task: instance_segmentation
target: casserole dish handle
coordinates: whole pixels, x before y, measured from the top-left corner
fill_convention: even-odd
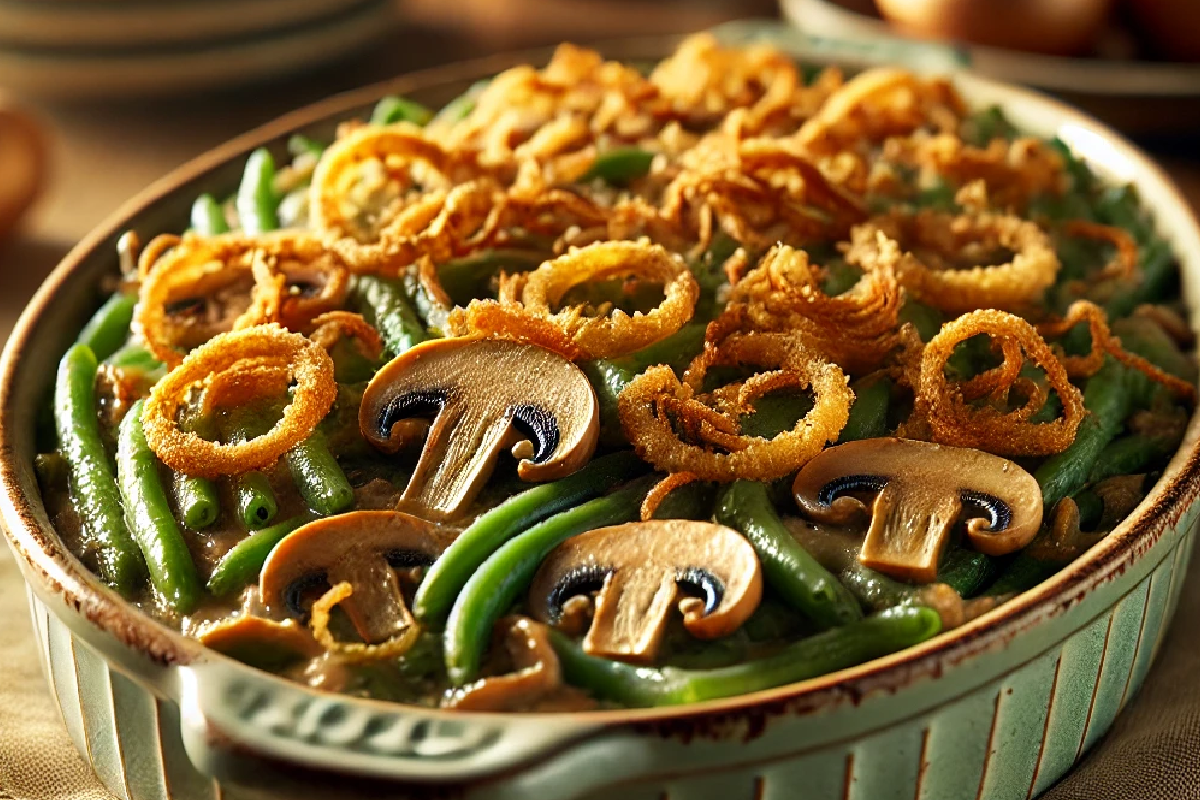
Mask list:
[[[298,783],[296,797],[326,793],[334,779],[340,793],[345,794],[349,777],[392,783],[450,785],[473,796],[472,786],[488,798],[528,796],[529,790],[544,798],[574,798],[600,784],[641,773],[650,768],[647,749],[631,732],[566,714],[544,715],[457,713],[317,692],[234,662],[213,661],[178,667],[181,733],[185,750],[196,769],[221,781],[245,785],[268,783],[277,792],[281,780]],[[579,768],[594,763],[598,756],[609,766],[606,770]],[[396,796],[376,789],[369,796]],[[502,774],[504,780],[498,785],[491,780]]]

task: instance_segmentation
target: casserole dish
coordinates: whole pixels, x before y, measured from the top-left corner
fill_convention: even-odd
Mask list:
[[[1134,514],[1094,550],[1054,578],[962,628],[915,648],[804,684],[668,711],[614,711],[558,716],[458,715],[333,696],[298,687],[227,660],[141,615],[91,578],[57,541],[39,498],[32,470],[34,420],[52,364],[95,302],[119,232],[131,227],[147,233],[177,228],[194,194],[231,186],[242,156],[261,144],[279,145],[293,131],[328,137],[337,121],[360,113],[380,95],[396,91],[436,105],[511,62],[507,59],[436,71],[345,96],[281,120],[202,159],[151,189],[81,245],[52,276],[21,320],[4,356],[1,402],[5,524],[27,580],[45,667],[73,739],[111,790],[121,797],[322,796],[427,796],[433,791],[479,797],[794,797],[800,785],[808,797],[958,797],[975,789],[979,797],[1027,797],[1048,785],[1103,733],[1143,680],[1173,609],[1194,536],[1197,428],[1194,424],[1159,484]],[[1025,93],[964,76],[956,79],[968,101],[1003,106],[1017,125],[1038,135],[1057,135],[1106,178],[1135,184],[1183,261],[1185,292],[1193,292],[1200,231],[1174,190],[1146,159],[1089,119]],[[662,43],[632,42],[607,49],[610,56],[634,61],[663,55]]]

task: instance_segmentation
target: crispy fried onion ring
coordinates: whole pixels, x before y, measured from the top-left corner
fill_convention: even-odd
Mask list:
[[[700,289],[682,258],[644,240],[637,242],[611,241],[577,248],[529,273],[507,279],[499,301],[477,300],[451,313],[447,324],[454,335],[522,336],[522,331],[540,329],[540,337],[554,337],[546,328],[547,324],[560,332],[578,358],[606,358],[626,355],[675,333],[691,317]],[[618,309],[603,317],[584,316],[582,307],[574,306],[555,312],[551,310],[574,285],[620,277],[631,277],[664,283],[664,300],[648,313],[635,312],[632,316]]]
[[[929,126],[939,131],[954,132],[967,109],[953,86],[943,78],[923,79],[909,71],[891,68],[878,68],[861,73],[832,94],[816,114],[799,129],[795,136],[797,143],[810,154],[821,156],[832,155],[894,136],[908,135],[918,128]]]
[[[981,179],[986,185],[987,196],[1002,208],[1011,205],[1024,206],[1033,196],[1049,193],[1058,194],[1064,189],[1064,174],[1062,158],[1052,147],[1035,138],[1021,137],[1010,142],[1002,139],[994,139],[985,147],[975,147],[963,142],[954,132],[929,136],[919,133],[911,137],[889,139],[884,146],[883,155],[884,161],[919,166],[927,176],[938,176],[949,179],[961,187]]]
[[[367,126],[355,130],[335,141],[322,156],[313,173],[309,191],[310,224],[315,230],[343,237],[352,237],[364,243],[371,237],[361,218],[362,212],[352,200],[362,194],[354,191],[354,185],[363,179],[364,167],[370,163],[380,164],[383,174],[380,179],[392,181],[406,188],[414,183],[413,168],[416,163],[424,167],[421,177],[424,190],[448,190],[452,184],[447,172],[452,165],[452,156],[436,142],[428,138],[420,128],[404,123],[387,127]]]
[[[791,473],[819,453],[826,443],[834,441],[846,423],[853,396],[844,373],[836,366],[819,359],[799,338],[782,334],[749,333],[730,336],[719,345],[707,348],[689,367],[681,383],[667,366],[652,367],[628,385],[619,397],[619,413],[623,429],[640,456],[663,472],[690,472],[702,480],[728,482],[736,479],[771,480]],[[742,435],[737,412],[753,407],[754,398],[781,388],[812,389],[815,407],[791,429],[771,439]],[[751,365],[770,369],[708,396],[700,392],[707,370],[714,365]]]
[[[1092,342],[1092,350],[1085,356],[1061,356],[1060,360],[1071,376],[1090,376],[1102,368],[1106,353],[1126,366],[1142,373],[1152,380],[1161,384],[1174,394],[1191,402],[1196,402],[1196,387],[1184,380],[1165,371],[1148,360],[1124,349],[1119,338],[1111,333],[1105,312],[1091,301],[1082,300],[1072,303],[1063,319],[1039,324],[1038,331],[1044,336],[1055,337],[1063,335],[1078,324],[1087,323]]]
[[[957,216],[925,210],[915,215],[894,215],[872,221],[867,227],[876,226],[916,257],[902,260],[898,269],[900,283],[917,299],[950,313],[960,313],[982,308],[1017,310],[1039,300],[1045,289],[1053,283],[1060,265],[1051,240],[1035,223],[1011,215],[983,214]],[[1011,259],[1002,264],[959,267],[961,262],[978,264],[998,251],[1013,252]],[[861,237],[858,241],[870,241],[870,237]],[[846,258],[855,253],[852,247]]]
[[[311,321],[315,329],[309,338],[328,351],[342,338],[351,338],[356,342],[360,353],[365,357],[372,360],[380,358],[383,348],[382,339],[377,329],[368,323],[361,314],[342,310],[325,312]]]
[[[333,404],[337,393],[333,362],[323,348],[303,336],[269,324],[221,334],[195,350],[153,387],[143,412],[143,424],[148,444],[167,466],[186,475],[212,478],[265,468],[309,435]],[[203,388],[229,380],[221,376],[231,370],[240,379],[250,376],[272,383],[269,389],[278,390],[278,375],[285,368],[288,381],[295,384],[291,401],[284,409],[281,418],[267,434],[236,444],[220,444],[181,430],[177,419],[193,387]]]
[[[867,372],[879,365],[897,345],[897,320],[901,302],[901,295],[894,270],[901,257],[897,243],[875,230],[870,242],[862,235],[849,250],[853,261],[864,269],[863,276],[849,291],[837,296],[826,295],[821,288],[822,269],[810,262],[806,252],[783,246],[774,247],[756,268],[747,273],[732,289],[726,313],[709,330],[710,339],[719,339],[725,329],[791,332],[802,337],[814,350],[852,374]]]
[[[307,233],[288,231],[253,238],[237,233],[205,238],[190,234],[179,237],[158,237],[145,248],[138,272],[145,272],[133,325],[155,357],[172,367],[184,358],[176,346],[193,347],[221,332],[276,321],[288,327],[305,328],[313,316],[343,304],[349,278],[343,264],[329,253],[320,239]],[[193,300],[203,306],[200,315],[173,314],[168,311],[170,304]]]
[[[483,238],[494,210],[503,200],[496,185],[489,179],[461,183],[450,190],[431,192],[397,214],[381,229],[376,240],[365,243],[351,237],[341,237],[332,242],[331,246],[354,272],[397,275],[401,269],[426,256],[438,263],[485,245]]]
[[[698,238],[702,247],[707,246],[714,224],[750,249],[760,252],[779,240],[795,243],[840,236],[867,216],[862,198],[833,182],[815,163],[788,141],[757,139],[737,142],[727,137],[712,136],[688,152],[681,161],[683,168],[666,188],[655,222],[669,224],[679,233]]]
[[[310,625],[315,639],[329,652],[337,654],[350,662],[361,662],[400,657],[410,649],[420,636],[421,627],[415,623],[408,627],[399,635],[382,643],[370,644],[359,642],[339,642],[328,628],[333,608],[354,594],[350,582],[340,582],[332,587],[312,604]]]
[[[927,422],[933,440],[945,444],[983,449],[996,454],[1017,455],[1046,455],[1063,451],[1072,443],[1085,412],[1080,391],[1071,384],[1066,369],[1032,325],[1015,315],[997,310],[987,309],[970,312],[944,325],[925,347],[921,362],[920,381],[916,391],[914,414]],[[1017,348],[1042,369],[1063,404],[1063,416],[1048,423],[1029,423],[1029,418],[1038,408],[1033,406],[1038,398],[1045,402],[1041,391],[1021,408],[1006,414],[989,405],[971,406],[967,394],[977,396],[998,391],[1020,371]],[[959,343],[979,334],[986,334],[999,342],[1006,361],[999,369],[1003,374],[984,373],[975,384],[950,385],[945,374],[946,363]]]

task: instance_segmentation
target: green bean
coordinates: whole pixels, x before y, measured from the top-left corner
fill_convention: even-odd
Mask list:
[[[185,615],[192,612],[198,606],[202,592],[193,560],[174,517],[159,476],[159,462],[146,441],[141,422],[144,400],[138,400],[129,410],[120,423],[118,438],[117,473],[127,522],[145,560],[152,585],[168,606],[178,614]]]
[[[653,519],[688,519],[702,521],[711,520],[716,496],[716,484],[700,481],[693,481],[674,490],[661,500],[653,514]]]
[[[277,229],[279,225],[278,221],[277,210],[279,200],[274,189],[275,167],[273,158],[268,150],[261,147],[249,155],[245,167],[235,200],[240,227],[246,234],[255,235]]]
[[[636,476],[647,469],[645,463],[630,451],[623,451],[598,458],[567,478],[533,487],[515,495],[479,517],[463,531],[429,569],[418,588],[412,609],[418,620],[428,625],[439,625],[444,622],[456,598],[473,573],[502,545],[523,530],[549,517],[600,495],[619,483]]]
[[[1135,316],[1117,320],[1112,327],[1112,332],[1120,338],[1123,346],[1130,351],[1145,358],[1168,373],[1187,381],[1195,382],[1197,374],[1197,366],[1194,358],[1183,352],[1157,322],[1145,317]]]
[[[1115,439],[1102,450],[1088,476],[1088,482],[1093,484],[1115,476],[1136,474],[1146,471],[1149,467],[1173,454],[1178,447],[1179,441],[1175,436],[1150,436],[1134,434]]]
[[[653,475],[638,479],[617,490],[550,517],[511,539],[494,552],[472,575],[458,596],[449,614],[444,635],[445,655],[449,679],[454,686],[461,686],[477,677],[484,650],[489,641],[494,623],[517,599],[528,586],[541,563],[554,547],[573,536],[596,528],[638,520],[642,501],[656,479]]]
[[[313,513],[307,512],[248,535],[227,552],[216,565],[207,583],[207,589],[214,597],[225,597],[238,591],[257,578],[267,558],[276,545],[297,528],[317,518]]]
[[[248,530],[256,530],[270,523],[278,511],[278,503],[268,477],[261,471],[253,470],[234,476],[233,481],[234,496],[238,517]],[[239,408],[230,410],[223,426],[226,440],[231,444],[239,444],[262,434],[267,428],[261,416],[247,409]]]
[[[806,552],[824,568],[830,571],[866,611],[878,611],[900,605],[921,605],[941,610],[949,599],[944,588],[936,585],[915,585],[901,582],[862,564],[859,559],[862,542],[861,532],[857,534],[805,524],[788,528],[788,532]]]
[[[824,293],[830,296],[840,295],[849,290],[861,280],[863,273],[861,269],[838,258],[832,258],[825,265],[826,277],[822,287]]]
[[[1007,565],[996,580],[983,594],[989,596],[998,596],[1022,592],[1043,582],[1057,572],[1062,565],[1054,562],[1039,560],[1023,550]]]
[[[543,253],[530,250],[498,249],[485,251],[449,261],[437,267],[439,282],[451,301],[457,305],[465,305],[475,298],[487,294],[489,281],[502,270],[513,272],[528,271],[540,265],[547,258]],[[419,318],[432,332],[443,332],[449,310],[430,295],[416,270],[408,269],[401,279],[405,296]]]
[[[887,433],[892,382],[888,378],[862,379],[854,384],[855,399],[850,409],[847,423],[840,433],[837,442],[842,443],[863,439],[880,437]]]
[[[684,325],[680,330],[660,341],[627,356],[614,359],[601,359],[578,362],[595,390],[600,407],[602,436],[607,444],[619,444],[625,441],[619,420],[618,399],[622,390],[650,365],[665,364],[678,372],[682,370],[703,347],[706,325],[692,322]]]
[[[215,522],[220,513],[220,494],[214,482],[208,479],[174,472],[172,484],[177,506],[185,526],[193,530],[200,530],[209,526]],[[181,430],[209,439],[214,438],[211,428],[195,409],[187,409],[180,421]]]
[[[1126,371],[1121,365],[1108,358],[1101,369],[1087,380],[1084,390],[1084,403],[1088,413],[1080,425],[1074,441],[1067,449],[1047,459],[1035,472],[1035,477],[1042,488],[1044,504],[1047,513],[1063,498],[1074,494],[1084,487],[1102,451],[1120,430],[1129,411],[1131,402]]]
[[[494,249],[451,260],[437,267],[438,279],[446,293],[455,303],[463,305],[482,294],[488,282],[502,270],[509,272],[526,271],[536,268],[546,259],[546,254],[532,250],[505,249]]]
[[[1139,305],[1158,299],[1167,295],[1178,275],[1175,257],[1170,245],[1161,238],[1153,238],[1139,249],[1141,270],[1138,282],[1124,287],[1113,296],[1104,306],[1109,320],[1115,320],[1129,315]]]
[[[969,116],[965,123],[963,139],[974,146],[985,147],[994,139],[1012,140],[1017,135],[1018,131],[1004,115],[998,106],[993,105],[980,109]]]
[[[105,358],[104,363],[115,367],[139,369],[147,373],[165,370],[165,365],[154,356],[147,348],[139,344],[127,344]]]
[[[203,236],[210,237],[228,232],[229,228],[226,220],[224,208],[211,194],[205,193],[197,197],[191,208],[191,227],[197,233]]]
[[[213,482],[207,479],[190,476],[174,472],[172,486],[177,506],[184,525],[191,530],[201,530],[214,524],[220,513],[220,499],[219,492]]]
[[[944,321],[944,317],[938,309],[910,299],[906,301],[899,312],[898,319],[900,323],[910,323],[915,327],[922,341],[927,342],[939,332]]]
[[[919,591],[918,587],[902,583],[879,572],[863,565],[854,557],[843,562],[835,572],[838,580],[855,598],[864,609],[875,611],[899,605],[917,605],[913,601]]]
[[[368,358],[362,353],[356,342],[346,338],[339,338],[329,349],[330,356],[334,362],[334,378],[339,385],[352,384],[357,384],[369,381],[378,370],[378,362]]]
[[[118,351],[128,338],[135,305],[137,301],[137,296],[118,292],[112,295],[91,318],[79,334],[76,343],[87,346],[92,352],[97,361],[102,361]]]
[[[615,186],[623,186],[648,174],[655,157],[655,153],[636,147],[619,147],[598,154],[587,172],[580,178],[580,182],[587,182],[598,179]]]
[[[436,114],[430,124],[432,126],[441,126],[453,124],[464,119],[471,114],[476,105],[477,99],[490,85],[490,78],[476,82],[469,87],[466,92],[452,100],[440,109]]]
[[[238,516],[247,530],[257,530],[270,523],[278,513],[278,503],[268,478],[263,472],[255,470],[234,477],[234,494]]]
[[[327,444],[324,436],[319,429],[315,430],[298,445],[287,452],[284,457],[296,485],[309,507],[324,515],[332,515],[348,509],[355,501],[354,491]]]
[[[556,630],[550,630],[551,641],[559,657],[564,676],[569,683],[586,689],[600,698],[631,706],[664,706],[695,702],[745,694],[816,677],[865,662],[923,642],[940,632],[941,624],[938,614],[930,609],[915,607],[892,608],[874,617],[858,620],[790,644],[769,656],[733,666],[708,670],[641,667],[587,655],[571,640]]]
[[[957,547],[950,550],[939,565],[937,581],[950,586],[964,599],[974,596],[996,576],[1000,568],[1000,563],[996,559],[979,552],[962,547]]]
[[[850,593],[795,540],[781,521],[769,499],[767,485],[740,479],[731,484],[719,499],[715,516],[718,522],[739,530],[755,548],[761,562],[765,581],[781,599],[804,614],[821,628],[829,628],[861,618],[859,606]]]
[[[705,323],[715,318],[723,309],[723,304],[718,301],[718,296],[723,286],[727,285],[728,279],[723,267],[726,262],[738,249],[739,243],[728,235],[721,233],[714,236],[709,248],[694,261],[688,263],[700,289],[700,296],[697,301],[692,318],[694,323]]]
[[[57,370],[53,407],[60,452],[70,466],[71,493],[89,543],[96,548],[97,570],[103,579],[125,596],[131,596],[145,574],[145,566],[139,550],[127,528],[116,479],[101,436],[96,408],[95,381],[98,364],[93,352],[85,345],[75,344],[63,357]]]
[[[390,125],[400,122],[406,122],[421,126],[427,124],[433,117],[433,112],[421,104],[400,96],[387,96],[378,101],[372,112],[370,119],[370,124],[378,126]]]
[[[351,291],[364,315],[379,331],[386,348],[393,356],[400,355],[429,337],[406,300],[402,286],[396,282],[375,276],[360,275],[355,277],[351,285]]]
[[[792,430],[801,419],[811,410],[813,403],[809,396],[790,390],[781,390],[762,395],[754,400],[752,413],[743,415],[739,418],[739,425],[743,434],[749,436],[756,436],[770,439],[785,431]]]

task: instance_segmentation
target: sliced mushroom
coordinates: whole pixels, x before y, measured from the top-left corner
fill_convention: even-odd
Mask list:
[[[555,548],[540,567],[530,588],[529,607],[535,619],[553,624],[560,619],[565,601],[574,596],[598,589],[592,623],[583,642],[584,651],[605,657],[636,662],[651,662],[657,653],[672,605],[676,604],[682,583],[699,591],[705,599],[689,596],[677,602],[687,631],[699,638],[715,638],[733,633],[757,609],[763,591],[760,564],[752,546],[735,530],[716,524],[686,520],[654,520],[607,527],[575,536]]]
[[[444,707],[462,710],[489,711],[509,711],[526,710],[544,697],[562,686],[559,661],[550,641],[547,627],[526,617],[514,616],[498,620],[497,627],[503,630],[503,641],[515,668],[512,673],[483,679],[449,694],[443,703]]]
[[[863,495],[874,495],[870,524],[858,559],[862,564],[898,578],[927,584],[936,580],[938,559],[963,508],[986,515],[967,519],[966,534],[973,547],[988,555],[1004,555],[1025,546],[1036,534],[1042,520],[1042,493],[1034,477],[1012,461],[976,450],[889,437],[856,441],[825,450],[801,469],[792,486],[796,501],[805,514],[819,521],[845,523],[865,508]]]
[[[386,641],[406,631],[414,623],[399,586],[394,569],[430,564],[453,541],[453,534],[428,521],[397,511],[356,511],[314,521],[302,526],[283,539],[270,554],[260,574],[260,597],[268,610],[302,616],[301,596],[307,589],[346,582],[351,584],[354,593],[340,604],[364,642],[371,644]]]
[[[541,347],[511,341],[456,338],[425,342],[396,358],[377,373],[364,394],[358,421],[363,435],[378,449],[393,453],[425,433],[411,418],[432,416],[422,454],[404,494],[403,503],[424,516],[445,519],[458,515],[488,479],[501,449],[508,445],[519,462],[518,473],[526,481],[544,481],[566,476],[583,466],[593,454],[599,434],[599,409],[596,396],[583,371],[564,358]]]
[[[203,628],[196,637],[207,647],[244,663],[264,669],[274,670],[302,660],[309,660],[322,655],[324,650],[307,629],[290,619],[279,622],[254,616],[245,615],[229,620],[225,620]]]

